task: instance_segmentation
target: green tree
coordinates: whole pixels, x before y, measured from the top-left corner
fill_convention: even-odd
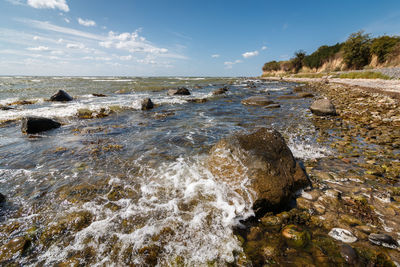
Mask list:
[[[340,51],[343,45],[342,43],[337,43],[336,45],[330,46],[324,45],[320,47],[314,52],[310,55],[305,57],[303,61],[304,65],[310,68],[315,69],[319,68],[327,61],[333,57]]]
[[[300,50],[296,52],[295,53],[295,57],[291,60],[292,68],[296,74],[297,72],[298,74],[299,70],[303,67],[303,61],[306,56],[306,55],[305,51],[301,50]]]
[[[349,68],[354,69],[360,69],[365,66],[369,64],[370,60],[370,48],[371,40],[368,34],[364,34],[363,30],[352,34],[351,34],[344,44],[343,47],[344,56],[343,54],[344,61]]]
[[[372,40],[371,47],[371,52],[378,57],[378,63],[382,63],[388,59],[388,57],[392,52],[395,46],[399,43],[400,43],[400,37],[396,36],[392,37],[393,36],[382,36]]]

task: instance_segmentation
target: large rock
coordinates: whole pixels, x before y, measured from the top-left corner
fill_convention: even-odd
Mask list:
[[[55,121],[51,119],[40,117],[26,117],[22,119],[21,129],[22,133],[29,134],[33,134],[52,129],[58,128],[62,125],[60,123]]]
[[[190,95],[190,91],[187,88],[181,87],[176,89],[171,89],[168,91],[168,95],[172,96],[175,95]]]
[[[331,115],[336,115],[336,111],[335,107],[329,99],[321,99],[314,101],[312,105],[310,107],[311,112],[315,114],[320,116]]]
[[[243,100],[240,102],[244,105],[249,105],[264,106],[272,104],[274,104],[274,101],[273,101],[267,97],[259,96],[254,96]]]
[[[241,190],[243,184],[245,183],[248,189],[255,194],[253,197],[254,201],[253,208],[257,217],[262,216],[265,212],[278,210],[284,207],[289,202],[296,191],[308,185],[309,181],[307,176],[304,171],[295,160],[283,137],[275,130],[262,128],[253,133],[242,135],[238,134],[221,140],[211,149],[208,163],[210,171],[214,174],[217,179],[221,179],[235,188],[238,188],[238,192],[246,198],[247,194],[246,190]]]
[[[154,106],[154,105],[150,98],[145,98],[147,99],[142,100],[141,105],[141,110],[148,110],[153,108]]]
[[[50,101],[72,101],[73,99],[69,94],[62,90],[59,90],[57,93],[52,96],[51,95]]]

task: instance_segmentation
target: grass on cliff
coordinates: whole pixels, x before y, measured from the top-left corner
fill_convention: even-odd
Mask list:
[[[379,72],[373,72],[370,71],[366,72],[357,72],[343,73],[336,76],[335,78],[352,79],[380,79],[389,80],[390,78],[390,77]]]

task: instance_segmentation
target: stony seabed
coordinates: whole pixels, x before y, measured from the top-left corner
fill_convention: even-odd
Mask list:
[[[51,77],[0,77],[0,262],[1,266],[44,265],[69,266],[107,266],[111,265],[156,266],[399,266],[400,212],[400,122],[399,99],[341,85],[323,84],[301,84],[251,79],[223,78]],[[61,127],[32,134],[21,132],[21,120],[28,116],[41,116],[57,121]],[[322,116],[309,112],[314,99],[329,98],[336,108],[336,116]],[[273,182],[270,201],[257,201],[267,190],[253,178],[285,177],[287,183],[281,191],[276,189],[282,184]],[[255,142],[254,133],[268,133],[276,129],[275,140],[283,140],[283,144],[264,149],[263,135],[255,134],[261,141]],[[72,96],[68,101],[54,102],[49,98],[61,88]],[[282,164],[266,175],[270,165],[275,165]],[[275,153],[287,158],[275,161]],[[187,88],[190,94],[175,94]],[[292,177],[302,177],[307,174],[307,181]],[[239,136],[237,140],[230,143],[232,136]],[[245,136],[253,136],[249,142]],[[288,145],[289,153],[282,145]]]

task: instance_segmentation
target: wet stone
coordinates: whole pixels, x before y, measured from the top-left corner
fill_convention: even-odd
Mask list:
[[[57,93],[50,97],[50,101],[62,101],[60,102],[68,101],[72,101],[73,99],[70,95],[63,90],[59,90]]]
[[[334,228],[329,232],[329,236],[330,236],[335,239],[341,241],[345,243],[352,243],[358,240],[357,239],[349,230],[338,228]]]
[[[0,204],[2,204],[6,202],[6,197],[2,194],[0,192]]]
[[[356,252],[350,245],[346,244],[342,244],[340,247],[340,253],[343,258],[344,258],[347,263],[355,265],[358,261],[358,256]]]
[[[293,225],[287,225],[282,231],[282,235],[285,239],[288,246],[296,248],[301,248],[306,246],[309,242],[311,238],[310,234],[307,230],[303,230],[297,226]]]
[[[14,238],[4,245],[0,247],[0,263],[6,261],[11,260],[14,256],[18,256],[24,253],[29,247],[31,243],[31,241],[25,237],[20,236],[22,237],[18,237]]]
[[[382,246],[390,248],[395,248],[399,247],[399,245],[397,241],[395,240],[390,236],[386,234],[375,234],[373,233],[368,236],[368,240],[372,243],[379,246]]]
[[[145,98],[147,99],[142,100],[141,105],[141,110],[149,110],[153,108],[154,106],[154,105],[150,98]]]

